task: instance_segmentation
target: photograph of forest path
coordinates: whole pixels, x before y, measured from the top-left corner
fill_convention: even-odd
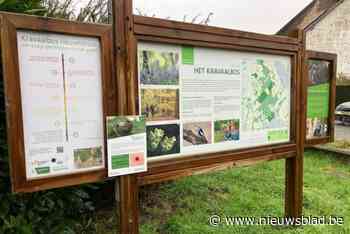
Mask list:
[[[158,121],[175,120],[179,120],[179,90],[173,89],[141,89],[141,111],[142,115],[146,117],[146,121]]]
[[[179,54],[171,52],[167,53],[166,52],[146,51],[142,51],[139,58],[140,64],[140,79],[142,85],[179,85]]]

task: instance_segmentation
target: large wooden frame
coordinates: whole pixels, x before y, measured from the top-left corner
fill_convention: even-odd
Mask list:
[[[103,100],[103,104],[104,116],[111,114],[116,113],[116,92],[115,82],[111,79],[112,55],[110,51],[112,39],[112,32],[110,26],[75,23],[65,21],[12,14],[1,13],[1,37],[2,61],[7,61],[4,64],[4,74],[6,101],[7,125],[8,138],[12,184],[12,188],[14,192],[32,192],[36,191],[99,181],[106,179],[106,169],[67,175],[57,177],[34,180],[27,180],[25,166],[23,129],[20,85],[19,64],[17,44],[17,30],[27,30],[57,33],[69,35],[74,35],[99,38],[101,44],[102,84],[103,88],[102,92],[109,95],[104,95]]]
[[[268,54],[287,55],[291,57],[292,65],[291,120],[291,142],[284,144],[256,147],[249,149],[245,149],[185,157],[154,162],[150,162],[148,172],[140,175],[138,178],[140,185],[158,182],[180,176],[181,174],[188,175],[192,173],[197,169],[217,164],[227,163],[241,159],[247,160],[261,156],[283,158],[292,157],[296,150],[296,130],[297,116],[296,112],[297,96],[297,72],[296,72],[298,52],[298,42],[293,43],[282,38],[276,38],[272,37],[273,41],[260,43],[263,38],[259,38],[260,35],[247,33],[244,37],[233,30],[229,33],[222,30],[211,27],[195,26],[188,24],[173,22],[138,16],[134,16],[134,32],[136,41],[156,42],[169,43],[174,43],[182,45],[201,46],[205,47],[220,48],[237,51],[265,53]],[[138,105],[138,98],[132,99],[138,96],[137,77],[137,72],[131,82],[134,89],[129,92],[132,103]],[[136,58],[136,53],[131,56]],[[132,69],[137,71],[137,66]],[[137,105],[134,109],[139,110]],[[137,63],[133,62],[134,66]]]
[[[248,165],[270,160],[285,159],[286,165],[286,177],[285,210],[286,216],[295,217],[300,217],[302,213],[303,155],[305,140],[305,118],[306,114],[303,76],[305,56],[305,42],[303,33],[299,31],[291,37],[272,36],[207,26],[190,24],[133,15],[132,0],[113,0],[114,22],[114,41],[112,45],[111,26],[86,24],[11,14],[1,14],[1,44],[3,51],[4,70],[8,128],[8,140],[10,147],[12,184],[14,192],[30,192],[105,180],[107,175],[105,170],[30,181],[26,179],[25,170],[22,117],[16,31],[22,29],[94,37],[100,38],[102,48],[104,115],[133,115],[138,113],[137,43],[141,41],[176,44],[225,49],[229,50],[290,56],[292,64],[291,127],[291,140],[287,143],[207,154],[161,161],[150,162],[148,172],[137,175],[122,176],[116,180],[117,194],[120,211],[120,227],[121,233],[138,233],[138,190],[139,186],[175,179],[200,173],[242,165]],[[112,56],[114,56],[115,72],[117,79],[113,79]]]
[[[306,147],[310,147],[315,145],[328,143],[334,141],[335,135],[335,131],[334,127],[335,119],[336,87],[337,69],[337,55],[329,53],[313,51],[306,51],[304,67],[304,76],[303,74],[304,82],[304,90],[303,90],[305,98],[307,104],[307,91],[309,78],[308,65],[308,60],[315,60],[326,61],[330,63],[330,87],[329,110],[329,115],[328,120],[329,132],[328,136],[312,139],[307,139],[307,137],[305,134]],[[306,130],[306,120],[304,127]],[[305,112],[307,115],[307,110]]]
[[[138,233],[138,186],[170,180],[205,172],[241,165],[247,165],[259,162],[280,159],[286,159],[286,183],[285,208],[286,216],[300,217],[302,213],[303,156],[304,146],[304,132],[302,123],[305,110],[302,104],[302,89],[303,83],[301,78],[303,69],[304,43],[302,31],[297,32],[295,38],[289,37],[270,36],[239,31],[172,21],[133,15],[132,10],[132,0],[115,0],[113,8],[116,15],[115,20],[115,39],[117,43],[117,49],[116,59],[118,63],[117,71],[119,82],[126,88],[127,98],[122,101],[127,104],[128,108],[121,111],[130,114],[138,114],[138,109],[137,44],[140,41],[153,42],[216,48],[240,51],[284,55],[292,56],[292,102],[291,143],[231,151],[158,161],[150,162],[148,168],[148,172],[137,175],[121,176],[119,185],[120,191],[121,233]]]

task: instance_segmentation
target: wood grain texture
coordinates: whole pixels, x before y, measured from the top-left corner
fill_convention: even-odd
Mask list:
[[[118,94],[118,100],[117,106],[118,110],[118,114],[122,115],[126,115],[128,106],[127,103],[127,94],[126,83],[127,85],[126,71],[127,67],[126,66],[127,57],[126,44],[126,39],[125,26],[124,24],[125,20],[124,1],[113,1],[112,6],[114,14],[113,15],[113,30],[114,40],[113,44],[114,50],[114,58],[115,64],[114,68],[116,71],[115,78],[117,82]]]
[[[261,34],[249,32],[240,31],[236,30],[223,28],[204,25],[194,24],[175,21],[169,20],[165,20],[153,17],[134,16],[134,21],[136,25],[141,25],[157,27],[162,28],[167,28],[175,30],[195,32],[196,33],[204,33],[210,35],[212,34],[217,35],[232,37],[243,39],[250,39],[269,42],[279,42],[292,45],[297,45],[301,42],[299,38],[270,35]],[[138,34],[136,30],[134,31]]]
[[[163,174],[169,172],[174,172],[180,170],[189,170],[193,168],[214,165],[221,163],[226,163],[238,160],[248,159],[255,158],[261,156],[267,155],[271,155],[283,153],[288,154],[297,152],[297,146],[294,144],[287,144],[287,145],[263,147],[251,149],[231,151],[216,153],[198,155],[190,157],[184,157],[161,161],[149,163],[148,170],[147,172],[139,174],[139,178],[144,181],[148,178],[151,178],[158,174]],[[162,178],[166,181],[165,177]]]
[[[303,195],[303,170],[304,148],[304,142],[305,128],[303,128],[305,121],[305,117],[306,105],[304,93],[303,91],[305,83],[304,80],[304,71],[303,66],[305,59],[305,39],[303,31],[299,30],[293,34],[297,38],[302,39],[301,47],[298,52],[298,57],[296,69],[296,100],[295,115],[297,120],[295,125],[296,131],[296,139],[297,149],[296,156],[292,158],[287,158],[286,163],[285,170],[286,175],[285,208],[285,217],[302,217]]]
[[[248,159],[246,158],[236,158],[227,162],[221,162],[213,163],[205,165],[206,164],[194,166],[190,168],[180,168],[176,170],[172,170],[161,172],[154,174],[147,175],[143,177],[138,177],[138,185],[142,186],[155,183],[160,183],[160,182],[176,180],[185,177],[204,174],[211,173],[219,171],[231,169],[237,167],[249,166],[257,164],[271,161],[275,160],[286,159],[295,157],[295,152],[286,153],[286,152],[268,155],[252,157]]]
[[[116,63],[119,97],[120,102],[118,102],[118,115],[138,115],[136,105],[137,101],[135,91],[135,83],[133,82],[136,72],[134,69],[136,65],[136,50],[137,46],[133,31],[133,20],[132,13],[133,9],[132,4],[132,0],[113,0],[112,4],[114,15],[114,37],[116,51],[115,58]],[[120,199],[119,204],[119,233],[124,234],[139,234],[138,211],[138,195],[137,175],[126,175],[119,178],[118,190]]]
[[[220,44],[236,45],[247,46],[258,48],[264,47],[264,48],[284,50],[289,51],[293,51],[297,49],[299,45],[281,43],[276,41],[259,41],[254,39],[248,38],[241,38],[229,36],[225,36],[218,34],[210,34],[201,32],[191,31],[169,28],[157,27],[149,25],[145,25],[135,24],[135,33],[139,35],[150,36],[157,36],[172,39],[176,38],[177,39],[208,42],[220,42]]]

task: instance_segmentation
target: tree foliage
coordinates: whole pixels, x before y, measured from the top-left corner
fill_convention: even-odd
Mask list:
[[[19,13],[36,14],[42,14],[46,11],[42,4],[42,0],[0,0],[0,11],[6,11]]]
[[[206,15],[198,14],[193,17],[187,16],[189,15],[184,15],[182,19],[183,22],[195,24],[208,25],[210,22],[214,14],[215,13],[211,12]],[[152,18],[158,17],[156,14],[148,13],[143,10],[139,8],[136,8],[136,14],[147,17],[154,17]],[[172,20],[171,16],[169,16],[165,18],[168,20]]]
[[[108,23],[108,0],[89,0],[86,5],[79,9],[75,9],[77,8],[74,0],[68,0],[64,1],[60,0],[43,0],[42,3],[46,10],[45,16],[57,18],[62,18],[66,19],[79,21],[83,22],[104,23]]]

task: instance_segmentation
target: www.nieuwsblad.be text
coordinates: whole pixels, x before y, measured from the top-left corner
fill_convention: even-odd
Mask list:
[[[233,225],[242,226],[258,226],[262,225],[283,226],[296,226],[319,225],[344,225],[344,217],[328,216],[321,216],[317,217],[309,216],[304,216],[296,218],[290,217],[274,217],[270,216],[264,217],[239,217],[219,215],[211,215],[208,221],[210,226],[216,227],[223,226],[235,226]]]

